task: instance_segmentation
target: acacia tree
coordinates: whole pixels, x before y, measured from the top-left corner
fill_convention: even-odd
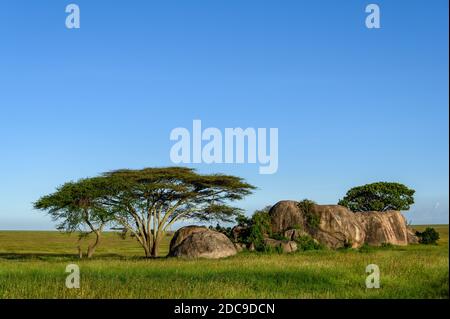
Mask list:
[[[102,232],[107,223],[111,221],[112,214],[108,211],[109,207],[103,204],[103,199],[109,195],[109,186],[106,179],[102,178],[88,178],[73,182],[68,182],[61,186],[52,194],[44,196],[34,203],[34,208],[48,212],[52,219],[59,222],[57,226],[58,230],[70,233],[76,232],[80,232],[80,240],[90,234],[95,234],[95,241],[87,246],[87,257],[91,258],[100,243]],[[81,243],[79,249],[80,258],[82,258]]]
[[[218,220],[225,221],[230,221],[241,211],[237,208],[230,206],[229,202],[241,199],[250,193],[255,187],[247,183],[241,178],[233,176],[217,174],[211,175],[203,175],[196,173],[194,169],[179,167],[169,167],[165,168],[147,168],[140,170],[117,170],[103,174],[111,191],[102,201],[102,204],[109,207],[109,211],[114,213],[114,221],[122,226],[133,234],[144,249],[146,257],[158,257],[160,243],[169,227],[178,221],[185,219],[194,219],[202,221]]]
[[[349,190],[344,198],[340,200],[338,204],[346,207],[353,211],[376,211],[399,210],[409,210],[410,206],[414,203],[414,196],[415,191],[400,183],[384,182],[378,182],[361,186],[355,187]]]

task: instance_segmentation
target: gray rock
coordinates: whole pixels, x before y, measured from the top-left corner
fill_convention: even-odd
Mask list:
[[[230,239],[223,234],[219,232],[205,228],[199,229],[202,227],[195,228],[194,231],[192,227],[188,230],[182,229],[179,230],[180,234],[175,234],[178,238],[185,237],[181,242],[178,240],[171,242],[169,256],[191,258],[204,258],[215,259],[227,257],[237,254],[237,251],[234,245],[230,240]]]

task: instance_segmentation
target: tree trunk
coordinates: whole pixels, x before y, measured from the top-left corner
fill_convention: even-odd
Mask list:
[[[87,258],[91,258],[93,255],[96,249],[96,248],[100,242],[100,236],[101,232],[99,231],[95,231],[96,238],[95,242],[91,245],[88,246],[87,257]]]
[[[159,240],[158,240],[154,242],[152,248],[151,253],[151,257],[158,257],[159,255]]]
[[[145,256],[146,258],[150,258],[151,257],[151,253],[150,249],[146,246],[144,245],[143,247],[145,252]]]
[[[159,255],[159,251],[160,239],[165,236],[163,232],[159,232],[154,238],[151,252],[151,256],[154,257],[158,257]]]

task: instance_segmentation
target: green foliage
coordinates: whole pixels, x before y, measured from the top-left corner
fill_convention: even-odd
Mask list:
[[[287,228],[286,230],[301,230],[302,228],[302,226],[297,224],[296,224],[292,226]]]
[[[373,247],[370,246],[366,243],[364,243],[358,250],[359,252],[364,253],[368,253],[373,251],[374,250]]]
[[[440,235],[439,234],[434,228],[428,227],[422,232],[417,231],[415,236],[419,237],[419,243],[427,245],[433,244],[436,245],[438,240],[440,239]]]
[[[48,210],[53,217],[61,222],[61,227],[71,230],[77,229],[82,222],[89,224],[86,220],[105,216],[117,226],[123,227],[135,237],[142,246],[147,257],[157,257],[159,244],[165,233],[175,222],[187,219],[194,219],[204,222],[214,220],[230,222],[242,211],[230,205],[231,201],[240,200],[250,193],[255,187],[247,183],[241,178],[233,176],[218,174],[206,175],[198,174],[194,169],[182,167],[166,167],[164,168],[147,168],[139,170],[122,169],[105,173],[98,177],[85,179],[77,183],[67,183],[54,194],[41,198],[34,206],[39,209]],[[80,219],[89,212],[89,219]]]
[[[104,178],[91,178],[89,179],[82,179],[76,182],[68,182],[57,188],[56,192],[42,197],[34,203],[34,208],[43,211],[47,211],[53,220],[59,222],[57,227],[59,230],[71,233],[76,231],[85,232],[90,232],[109,222],[112,218],[111,212],[103,202],[103,198],[111,194],[107,182]]]
[[[289,241],[289,238],[288,238],[281,233],[275,233],[273,234],[272,234],[271,238],[278,240],[287,241]]]
[[[238,213],[235,219],[235,221],[238,227],[239,226],[244,227],[248,227],[251,223],[251,218],[249,218],[243,214],[242,213]]]
[[[315,202],[307,199],[305,199],[299,202],[298,201],[298,206],[301,211],[302,211],[304,216],[305,216],[306,223],[309,229],[314,230],[315,230],[319,227],[320,223],[320,216],[318,215],[314,212],[314,208]]]
[[[382,243],[381,246],[381,248],[386,249],[390,249],[394,247],[395,246],[390,243]]]
[[[297,244],[298,250],[301,251],[314,250],[318,250],[323,249],[323,246],[319,243],[318,243],[311,237],[307,235],[303,235],[305,236],[301,236],[295,240]]]
[[[87,257],[91,258],[100,242],[100,238],[104,227],[113,220],[113,214],[111,209],[104,203],[103,199],[111,194],[108,182],[105,178],[88,178],[73,182],[68,182],[61,186],[52,194],[44,196],[34,203],[34,208],[43,211],[47,211],[53,220],[58,222],[57,229],[68,233],[79,232],[79,257],[82,258],[81,243],[82,239],[87,238],[90,234],[94,233],[96,237],[95,241],[89,245],[87,252]]]
[[[410,209],[410,205],[414,204],[414,200],[413,196],[415,191],[400,183],[382,182],[374,183],[356,187],[349,190],[344,198],[340,200],[338,204],[346,207],[355,212],[358,211],[376,211],[401,210],[405,211]]]
[[[251,219],[251,224],[249,228],[249,232],[246,241],[248,243],[254,243],[256,251],[265,251],[267,248],[264,243],[264,239],[265,235],[270,236],[272,235],[271,228],[271,219],[269,214],[268,214],[270,207],[265,207],[264,209],[255,211]]]
[[[217,231],[224,234],[225,235],[229,238],[231,239],[232,237],[232,228],[230,227],[224,227],[217,223],[215,227],[211,226],[209,228],[213,230]]]

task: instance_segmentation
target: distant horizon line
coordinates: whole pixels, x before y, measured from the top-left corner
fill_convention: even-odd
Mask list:
[[[70,234],[71,233],[76,233],[80,231],[76,231],[72,232],[59,231],[56,229],[46,229],[48,230],[41,229],[37,229],[33,230],[29,229],[0,229],[0,232],[9,232],[7,231],[13,232],[17,231],[28,232],[49,232],[47,231],[66,233]],[[412,224],[408,226],[449,226],[449,223],[434,223],[430,224]],[[103,232],[105,233],[110,232],[120,232],[120,230],[107,230]],[[197,225],[200,226],[208,227],[209,226],[203,225]],[[175,230],[170,230],[166,232],[174,231],[176,230],[175,228]],[[186,226],[181,226],[178,229]]]

